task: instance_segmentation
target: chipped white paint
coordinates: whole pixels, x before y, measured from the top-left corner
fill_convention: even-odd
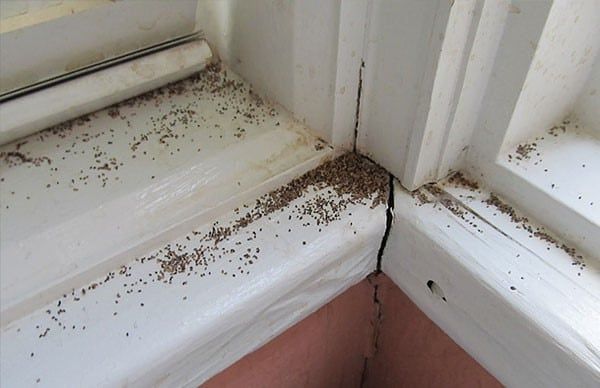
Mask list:
[[[571,264],[572,259],[560,249],[548,248],[547,244],[529,239],[504,216],[495,214],[479,200],[487,194],[452,190],[455,195],[473,195],[468,206],[474,206],[479,216],[455,200],[453,212],[437,202],[422,204],[396,184],[393,225],[384,254],[383,269],[428,316],[506,386],[532,387],[565,386],[597,387],[600,382],[600,266],[592,260],[583,270]],[[426,284],[432,279],[443,292],[446,302],[433,294]]]
[[[101,70],[77,78],[0,104],[0,145],[43,129],[97,110],[188,76],[204,68],[213,57],[206,41],[195,41],[155,53]]]
[[[151,244],[158,244],[191,224],[212,218],[243,200],[265,192],[309,169],[332,155],[332,150],[321,143],[279,106],[266,103],[235,75],[216,72],[212,68],[199,77],[190,79],[93,114],[89,117],[0,147],[2,182],[0,200],[2,319],[3,324],[111,268],[129,260]]]

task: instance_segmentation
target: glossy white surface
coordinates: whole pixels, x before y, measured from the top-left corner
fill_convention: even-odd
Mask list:
[[[196,386],[305,317],[351,285],[358,282],[375,269],[377,253],[385,227],[385,204],[372,208],[367,204],[351,204],[338,212],[340,218],[324,224],[318,213],[303,211],[318,205],[323,210],[335,208],[341,199],[331,195],[330,186],[309,191],[280,210],[266,215],[222,240],[206,237],[211,230],[232,225],[253,208],[253,202],[210,223],[198,227],[169,242],[172,251],[180,255],[201,249],[206,260],[199,264],[188,263],[183,272],[166,278],[166,283],[158,280],[159,259],[167,259],[166,248],[154,259],[138,259],[128,262],[122,270],[116,269],[106,278],[104,274],[94,281],[98,286],[82,286],[4,328],[1,335],[1,385],[6,387],[123,386]]]
[[[370,2],[365,52],[365,64],[361,97],[359,124],[357,139],[357,149],[362,153],[368,155],[397,177],[402,178],[406,168],[411,136],[425,126],[430,105],[431,95],[447,25],[452,7],[452,3],[438,0],[432,1],[408,0],[406,1],[376,1]]]
[[[450,132],[454,122],[463,83],[471,81],[464,79],[471,51],[472,43],[483,4],[474,0],[462,0],[453,2],[444,31],[439,34],[444,36],[439,52],[430,92],[426,90],[420,92],[431,94],[424,112],[419,116],[410,136],[410,143],[407,149],[406,168],[403,175],[399,177],[404,186],[410,189],[415,189],[424,183],[437,180],[439,166],[442,162],[443,152],[447,149],[448,136],[438,136]],[[437,55],[435,51],[430,55]]]
[[[310,134],[305,127],[294,120],[280,107],[264,101],[251,90],[250,86],[226,70],[219,72],[212,68],[199,75],[71,122],[1,147],[0,183],[1,295],[3,324],[131,259],[151,247],[169,240],[184,229],[213,218],[243,200],[260,195],[311,168],[332,155],[332,150]]]
[[[600,258],[600,242],[597,241],[600,234],[600,139],[591,131],[587,132],[577,120],[571,119],[557,125],[543,134],[508,151],[500,157],[499,164],[528,183],[541,196],[547,196],[569,210],[574,215],[558,224],[549,224],[561,233],[588,250],[590,254]],[[525,156],[517,151],[525,152]]]
[[[0,104],[0,145],[46,128],[97,110],[189,76],[203,69],[213,56],[206,42],[199,40],[167,49],[84,75],[68,81],[4,102]]]
[[[524,387],[568,386],[597,387],[600,382],[600,269],[595,261],[589,259],[586,266],[572,265],[573,259],[561,249],[524,231],[522,227],[511,222],[510,218],[481,201],[488,198],[489,192],[445,185],[438,196],[423,191],[425,201],[410,195],[397,184],[395,192],[394,222],[383,257],[383,271],[394,280],[429,317],[505,385]],[[437,284],[434,294],[426,284],[431,280]],[[440,288],[445,300],[440,298]]]

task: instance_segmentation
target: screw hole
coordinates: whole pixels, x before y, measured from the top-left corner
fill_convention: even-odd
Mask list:
[[[434,295],[446,302],[446,299],[444,294],[441,288],[437,283],[432,280],[428,280],[430,281],[427,281],[427,287],[429,288],[433,295]]]

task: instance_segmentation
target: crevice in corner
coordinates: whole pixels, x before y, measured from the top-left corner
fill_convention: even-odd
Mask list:
[[[361,374],[361,378],[359,387],[361,388],[365,386],[366,381],[367,377],[368,365],[369,357],[364,357],[362,370]]]
[[[357,93],[357,99],[355,115],[354,138],[353,147],[353,151],[356,152],[357,148],[357,144],[359,124],[360,107],[362,91],[363,77],[363,70],[365,66],[364,60],[361,60],[361,64],[359,68],[358,88]]]
[[[377,257],[377,261],[375,273],[379,274],[382,270],[382,259],[392,225],[393,221],[394,213],[394,178],[392,174],[389,174],[389,189],[386,213],[386,226],[378,252]]]
[[[366,278],[368,282],[373,288],[373,305],[372,328],[373,328],[368,351],[364,358],[361,376],[360,387],[364,387],[368,379],[369,361],[377,355],[379,344],[380,327],[383,315],[383,306],[379,297],[379,283],[378,279],[380,275],[379,273],[373,273]]]
[[[380,329],[383,316],[383,305],[380,299],[379,290],[379,278],[382,273],[382,258],[393,222],[394,200],[394,178],[392,174],[389,174],[389,188],[386,212],[386,227],[380,245],[377,256],[376,270],[367,277],[367,282],[373,287],[373,305],[372,328],[372,334],[370,339],[369,348],[364,357],[361,375],[360,387],[364,387],[368,381],[369,362],[378,354]]]

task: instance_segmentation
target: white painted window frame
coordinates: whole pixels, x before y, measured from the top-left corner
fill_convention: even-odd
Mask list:
[[[505,27],[496,56],[486,91],[482,98],[483,103],[476,125],[476,131],[471,137],[467,154],[462,167],[486,183],[497,193],[505,197],[539,221],[589,255],[597,258],[600,251],[600,220],[598,208],[590,206],[582,210],[569,203],[567,196],[536,184],[534,172],[520,173],[507,159],[507,154],[514,151],[519,143],[535,141],[533,136],[543,136],[548,128],[559,123],[571,113],[574,104],[591,72],[600,44],[600,4],[594,0],[568,1],[518,3],[518,9],[504,8]],[[577,40],[582,40],[582,30],[589,29],[592,41],[590,46],[577,47]],[[535,78],[545,81],[549,90],[535,91]],[[549,106],[544,113],[533,109],[541,104]],[[559,59],[554,58],[559,51],[568,51],[570,55],[560,55]],[[582,185],[575,177],[569,184]],[[593,159],[588,164],[598,164],[600,157]],[[537,42],[535,49],[530,48],[531,42]],[[532,22],[518,22],[525,17]],[[590,192],[600,193],[598,186]],[[564,72],[565,68],[575,69]]]
[[[593,3],[583,1],[457,0],[448,9],[441,3],[406,0],[404,9],[395,2],[371,1],[367,27],[367,39],[358,130],[357,149],[385,167],[398,178],[394,197],[393,222],[382,260],[382,269],[431,319],[503,383],[509,386],[597,386],[600,379],[599,338],[596,326],[598,311],[598,279],[597,262],[599,230],[559,198],[548,196],[503,164],[511,119],[536,54],[537,45],[553,6],[568,13],[570,7]],[[544,227],[572,241],[577,249],[588,256],[586,271],[580,271],[565,252],[536,239],[484,201],[491,189],[538,221],[535,227]],[[441,186],[440,192],[423,205],[408,192],[461,170],[466,171],[483,186],[477,195],[478,208],[467,199],[472,193],[457,195]],[[411,46],[406,37],[414,31],[432,36],[427,45]],[[482,116],[495,125],[481,138]],[[430,280],[438,285],[435,291],[427,287]],[[422,25],[427,23],[430,29],[422,32]]]
[[[408,190],[414,190],[426,183],[437,181],[457,170],[465,170],[560,235],[591,256],[597,256],[600,251],[600,223],[597,216],[574,209],[565,199],[537,187],[525,176],[515,173],[505,161],[508,148],[529,139],[517,130],[513,118],[523,104],[524,87],[544,55],[548,55],[550,38],[542,38],[553,33],[568,40],[562,46],[575,42],[573,31],[583,23],[592,36],[600,36],[600,4],[594,0],[561,1],[457,0],[447,10],[444,3],[436,7],[431,1],[431,12],[435,14],[430,45],[417,75],[401,56],[405,54],[402,39],[387,44],[381,36],[387,33],[376,13],[370,16],[366,71],[358,138],[358,149],[388,168]],[[576,84],[566,94],[565,101],[551,101],[556,112],[555,122],[563,119],[572,107],[585,79],[576,73],[590,74],[600,42],[587,49],[573,50],[574,60],[586,62],[564,82]],[[414,101],[414,118],[394,112],[402,109],[398,104],[407,105],[406,97],[397,94],[411,94],[406,84],[409,77],[423,80],[417,85],[418,99]],[[403,71],[394,75],[394,69],[381,67],[383,57]],[[378,8],[391,7],[377,2],[372,2]],[[425,7],[417,2],[414,8],[421,10]],[[390,86],[376,77],[387,79]],[[438,33],[442,40],[436,45]],[[553,69],[558,72],[562,63]]]
[[[291,84],[294,94],[285,106],[338,148],[350,148],[355,133],[356,117],[348,114],[359,110],[357,149],[381,163],[396,175],[406,188],[415,188],[426,182],[435,181],[464,165],[478,119],[472,115],[484,104],[484,94],[508,18],[528,12],[509,1],[455,0],[453,7],[445,0],[425,3],[421,0],[405,1],[410,5],[429,4],[433,23],[428,31],[433,37],[424,50],[428,53],[418,65],[423,67],[419,84],[426,86],[414,101],[417,115],[407,126],[408,136],[396,137],[395,116],[377,118],[368,102],[377,94],[375,78],[388,76],[375,67],[378,49],[393,50],[377,38],[377,22],[371,17],[386,14],[379,7],[392,7],[400,2],[341,1],[337,31],[329,35],[302,19],[323,7],[321,2],[297,2],[294,42],[304,43],[296,47],[293,65],[296,84]],[[597,297],[577,285],[575,293],[567,295],[562,291],[574,285],[548,262],[530,253],[531,265],[527,266],[527,275],[533,278],[542,271],[547,283],[541,281],[513,300],[505,272],[511,268],[510,252],[529,251],[501,233],[502,227],[485,226],[494,236],[486,240],[464,230],[460,232],[444,232],[449,224],[459,230],[460,221],[447,212],[427,212],[425,207],[411,206],[413,198],[399,188],[396,198],[395,221],[383,262],[383,269],[398,284],[448,333],[504,382],[541,384],[562,382],[584,370],[590,381],[598,375],[597,341],[587,310],[597,315],[597,309],[559,308],[574,295],[586,295],[584,306],[598,307]],[[266,50],[267,55],[255,50],[249,53],[223,46],[217,51],[238,71],[277,101],[285,102],[280,90],[261,83],[261,76],[270,76],[284,58]],[[335,66],[322,69],[332,90],[324,89],[316,93],[310,78],[310,66],[318,66],[323,59],[312,54],[314,47],[306,43],[322,37],[322,44],[316,52],[328,47],[333,35]],[[500,187],[517,179],[497,165],[499,148],[489,154],[490,173],[483,178]],[[445,292],[448,303],[445,311],[439,307],[442,302],[430,295],[425,283],[433,277]],[[528,31],[533,36],[542,30],[551,2],[534,2],[547,13],[540,12]],[[547,360],[566,360],[568,367],[550,363],[531,372],[526,358],[541,355]],[[209,42],[218,44],[223,25],[214,28],[200,23],[207,31]],[[268,28],[276,24],[263,23],[266,29],[248,38],[257,39],[271,35],[275,44],[282,39]],[[501,260],[490,262],[489,242],[502,253]],[[532,59],[517,63],[524,80]],[[478,68],[485,69],[465,85],[466,74]],[[224,2],[205,2],[217,14]],[[329,115],[320,116],[319,103],[332,108]],[[259,67],[271,63],[263,74],[248,66],[249,62]],[[382,106],[393,114],[396,102],[392,99]],[[288,9],[274,9],[276,17],[286,17]],[[318,99],[319,104],[304,104],[303,100],[310,97]],[[482,54],[470,62],[469,55],[475,49]],[[495,346],[504,337],[502,352],[496,352]],[[556,210],[556,216],[562,221],[569,215]],[[214,13],[197,14],[218,21]],[[571,349],[579,350],[578,359],[570,356]],[[268,7],[275,6],[259,0],[255,5]],[[360,89],[362,98],[358,107],[355,97]],[[568,328],[571,319],[578,319],[576,327]],[[492,311],[497,304],[508,308]],[[527,352],[537,347],[543,350],[537,352]],[[525,210],[536,209],[523,203]],[[414,14],[406,13],[405,18],[414,18]],[[444,92],[438,96],[430,90]],[[540,220],[551,226],[553,221]],[[388,148],[381,152],[381,143]],[[313,35],[303,34],[310,29]],[[555,298],[549,301],[548,292]]]

